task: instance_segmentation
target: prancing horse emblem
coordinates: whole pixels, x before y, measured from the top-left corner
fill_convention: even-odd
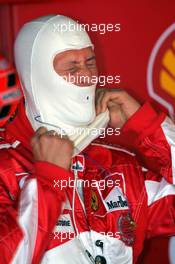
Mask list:
[[[95,192],[95,191],[92,190],[91,193],[91,209],[95,211],[97,211],[99,207],[97,195]]]

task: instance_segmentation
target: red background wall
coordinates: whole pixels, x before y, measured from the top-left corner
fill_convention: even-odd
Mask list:
[[[96,47],[96,52],[99,69],[101,75],[121,75],[121,83],[117,84],[107,85],[110,87],[126,87],[129,92],[141,101],[149,98],[146,79],[148,61],[153,47],[160,36],[175,20],[175,1],[173,0],[121,0],[110,0],[106,1],[94,0],[74,0],[36,1],[13,0],[9,1],[0,1],[0,52],[13,61],[13,45],[14,39],[21,26],[28,21],[39,16],[54,13],[67,15],[83,23],[96,24],[105,23],[121,24],[121,32],[109,32],[103,35],[98,32],[89,32],[92,39]],[[160,91],[160,94],[170,103],[175,107],[175,97],[164,91]],[[168,263],[168,260],[162,258],[161,254],[165,249],[167,244],[165,240],[162,244],[163,250],[158,251],[160,260],[155,263]],[[147,255],[147,260],[140,262],[151,264],[153,260]],[[154,103],[157,107],[162,108],[161,104]],[[175,92],[175,85],[173,88]]]
[[[109,0],[105,2],[98,0],[68,0],[46,1],[39,2],[37,1],[17,1],[21,3],[15,3],[15,0],[11,1],[14,4],[0,4],[0,51],[12,59],[12,46],[15,37],[22,24],[36,17],[51,13],[58,13],[71,16],[83,23],[121,23],[121,32],[109,32],[101,36],[98,32],[89,32],[96,46],[96,52],[99,65],[100,73],[104,75],[121,75],[121,83],[118,85],[115,84],[107,86],[118,87],[120,86],[125,87],[135,96],[142,101],[148,97],[146,79],[146,75],[149,57],[152,49],[162,32],[174,22],[175,12],[175,0],[146,0],[142,1],[136,0]],[[168,95],[168,99],[175,107],[174,97]]]

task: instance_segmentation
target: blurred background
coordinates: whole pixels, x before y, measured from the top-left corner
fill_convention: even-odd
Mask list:
[[[32,0],[0,0],[0,54],[10,65],[2,72],[3,64],[0,62],[0,78],[4,80],[4,75],[6,81],[0,81],[0,93],[11,89],[8,83],[10,77],[8,75],[12,73],[12,69],[7,68],[13,66],[13,46],[14,40],[19,30],[23,24],[39,16],[50,14],[62,14],[73,18],[81,23],[91,25],[95,24],[99,26],[98,30],[92,29],[89,33],[95,45],[95,49],[99,70],[99,74],[105,76],[118,76],[119,82],[104,84],[110,88],[116,88],[121,87],[125,88],[136,98],[142,102],[146,100],[151,101],[158,111],[161,110],[166,111],[174,120],[175,106],[175,0],[110,0],[106,1],[94,0],[44,0],[40,1]],[[175,263],[172,256],[170,261],[170,248],[172,248],[172,241],[167,238],[158,238],[146,242],[144,251],[138,263],[164,263],[162,264]],[[118,24],[119,30],[115,30],[107,31],[102,24]],[[21,97],[18,93],[14,98],[15,107],[6,113],[9,117],[15,109],[16,101]],[[16,88],[19,86],[16,78],[12,86]],[[0,99],[0,108],[2,111],[2,105],[8,105]]]

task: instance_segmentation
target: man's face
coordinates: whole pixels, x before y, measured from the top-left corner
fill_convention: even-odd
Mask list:
[[[78,50],[73,50],[65,51],[56,55],[54,59],[53,64],[55,71],[61,76],[68,81],[71,82],[76,85],[81,86],[89,86],[93,84],[95,79],[97,80],[98,72],[96,64],[96,60],[94,52],[91,47],[87,47],[89,48],[85,48]]]

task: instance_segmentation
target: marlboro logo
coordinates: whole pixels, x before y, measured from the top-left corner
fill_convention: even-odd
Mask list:
[[[118,187],[114,188],[113,188],[106,198],[105,201],[107,209],[107,210],[111,212],[111,211],[122,210],[128,209],[128,204],[126,198],[125,200],[125,196],[122,190]]]
[[[112,201],[112,199],[109,203],[108,201],[107,204],[109,210],[117,208],[125,208],[126,207],[127,209],[128,206],[127,201],[121,198],[123,197],[119,196],[118,195],[118,200],[116,201]]]

